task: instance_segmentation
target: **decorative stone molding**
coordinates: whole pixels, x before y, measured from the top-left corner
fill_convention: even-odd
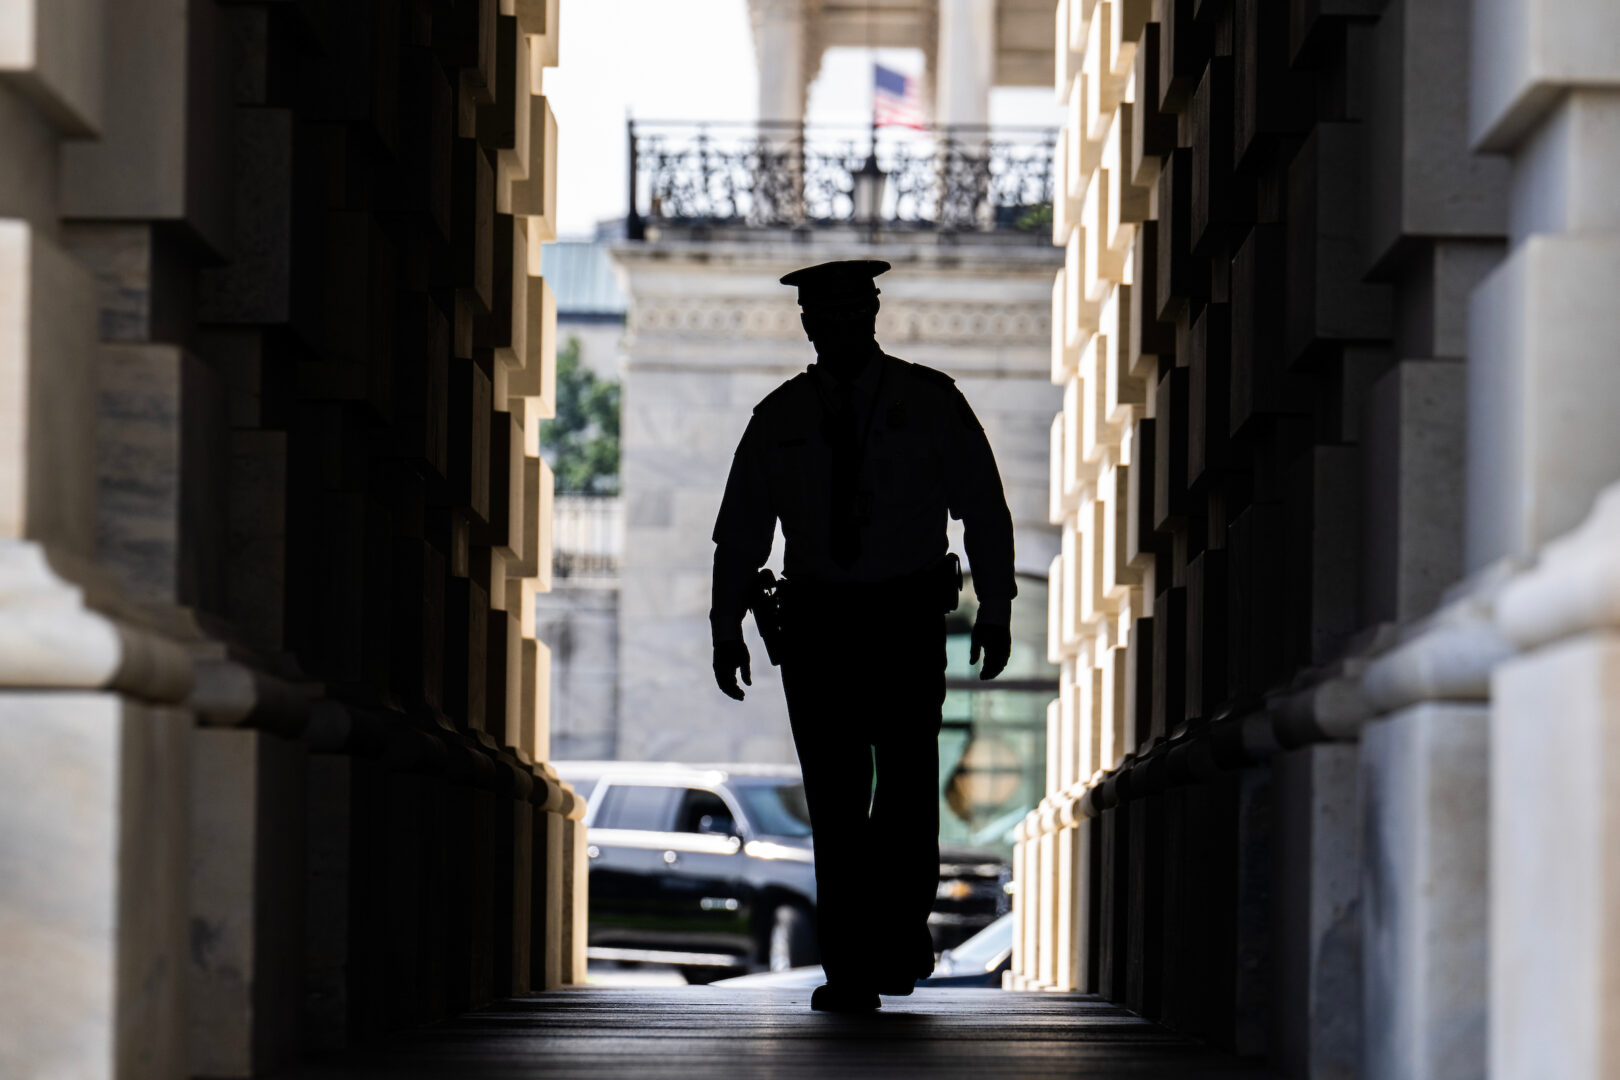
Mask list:
[[[190,694],[195,673],[187,646],[123,615],[104,612],[91,604],[111,592],[87,572],[83,577],[62,567],[67,561],[41,545],[24,541],[0,541],[0,686],[11,688],[56,689],[114,689],[151,702],[181,702]]]
[[[1477,581],[1430,616],[1415,623],[1403,633],[1401,642],[1369,663],[1362,678],[1362,693],[1376,712],[1392,712],[1416,703],[1434,701],[1487,701],[1492,668],[1512,654],[1513,647],[1493,621],[1493,601],[1508,567],[1504,566]]]
[[[273,731],[288,737],[297,737],[303,733],[312,703],[322,695],[322,685],[315,683],[296,683],[277,678],[261,670],[222,656],[198,658],[194,664],[195,682],[188,704],[203,723],[213,726],[246,726]]]
[[[877,318],[878,338],[886,343],[997,344],[1045,346],[1050,336],[1050,309],[1046,303],[1006,303],[886,301]],[[673,297],[638,299],[629,315],[629,330],[644,335],[697,335],[712,339],[803,339],[797,308],[790,301],[723,298],[697,300]]]
[[[1363,723],[1374,714],[1374,709],[1363,693],[1360,680],[1368,662],[1361,658],[1349,658],[1325,673],[1312,673],[1302,687],[1276,695],[1267,702],[1279,740],[1286,746],[1298,746],[1318,741],[1354,738]]]
[[[1616,550],[1616,536],[1620,526],[1620,483],[1603,490],[1585,521],[1572,532],[1546,545],[1536,566],[1504,585],[1495,608],[1495,627],[1520,649],[1531,649],[1587,631],[1620,626],[1620,556]]]

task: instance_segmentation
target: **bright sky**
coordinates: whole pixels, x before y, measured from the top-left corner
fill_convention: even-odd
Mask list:
[[[560,64],[545,73],[545,90],[559,124],[559,236],[590,236],[597,221],[623,216],[626,197],[626,118],[673,120],[754,120],[756,65],[745,0],[573,0],[562,5]],[[836,49],[827,52],[809,94],[808,121],[864,123],[870,117],[871,59],[908,74],[920,74],[924,63],[920,50]],[[1003,88],[991,92],[991,123],[1058,125],[1062,117],[1051,90],[1044,88]]]

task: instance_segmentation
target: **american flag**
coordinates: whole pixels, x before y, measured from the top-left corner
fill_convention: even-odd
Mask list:
[[[874,97],[873,102],[874,124],[878,126],[906,127],[920,130],[924,127],[923,116],[918,93],[918,79],[875,64],[874,69]]]

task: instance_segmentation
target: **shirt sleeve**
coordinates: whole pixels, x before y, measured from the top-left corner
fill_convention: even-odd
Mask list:
[[[949,390],[951,414],[944,423],[950,514],[964,523],[964,543],[979,605],[979,617],[987,623],[1009,626],[1012,599],[1016,596],[1013,525],[995,459],[986,434],[960,390],[953,385]]]
[[[758,416],[751,419],[736,450],[713,534],[715,545],[710,623],[714,643],[742,640],[742,624],[755,574],[769,557],[777,516],[771,502],[764,456],[765,440],[760,437]]]

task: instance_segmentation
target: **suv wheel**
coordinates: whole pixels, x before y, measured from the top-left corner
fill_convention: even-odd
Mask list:
[[[791,904],[782,904],[774,911],[768,943],[767,961],[769,970],[775,972],[813,964],[817,958],[815,931],[810,914],[802,908]]]

